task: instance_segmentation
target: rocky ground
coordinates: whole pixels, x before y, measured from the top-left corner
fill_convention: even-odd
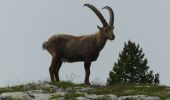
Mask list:
[[[102,92],[100,93],[94,94],[94,91],[96,91],[96,87],[88,86],[80,86],[62,87],[62,88],[55,85],[52,85],[47,82],[42,82],[44,83],[32,84],[26,85],[18,87],[14,87],[17,89],[15,90],[21,91],[19,92],[13,91],[14,88],[5,88],[8,89],[2,88],[0,90],[0,100],[161,100],[161,98],[157,96],[138,95],[123,96],[119,96],[109,93]],[[168,92],[170,96],[170,88],[167,88],[167,94]],[[166,98],[165,100],[170,100],[170,98]],[[3,92],[3,91],[8,91],[4,93]],[[19,88],[23,88],[21,89],[19,90]],[[11,92],[7,92],[11,90]],[[31,89],[33,90],[28,90]],[[130,89],[129,91],[131,91]]]

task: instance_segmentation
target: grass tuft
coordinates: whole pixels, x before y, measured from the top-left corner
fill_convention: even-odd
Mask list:
[[[29,84],[21,85],[17,85],[8,87],[0,88],[0,94],[8,92],[19,92],[32,90],[36,90],[40,89],[39,85],[34,83],[27,83]]]
[[[49,99],[49,100],[54,99],[58,99],[56,98],[63,97],[59,94],[56,94],[52,95]]]
[[[14,99],[10,96],[6,97],[2,100],[16,100]]]
[[[100,87],[96,87],[94,91],[91,92],[91,94],[95,94],[99,95],[104,94],[114,94],[120,96],[138,95],[156,96],[160,97],[161,99],[170,98],[170,95],[167,94],[167,90],[165,86],[161,86],[145,85],[141,85],[125,84],[118,84],[114,86],[106,86]]]
[[[66,95],[65,93],[64,99],[67,100],[75,100],[76,97],[85,97],[85,95],[80,93],[67,93]]]
[[[25,85],[18,85],[16,86],[9,87],[1,88],[0,89],[0,95],[2,93],[9,92],[13,92],[20,91],[18,92],[23,91],[27,91],[27,89],[23,86]]]
[[[95,100],[108,100],[108,98],[106,97],[102,97],[94,99]]]
[[[54,85],[59,87],[60,88],[67,89],[65,88],[74,87],[86,87],[88,85],[80,84],[75,84],[70,81],[65,81],[59,82],[53,81],[55,82],[50,82],[51,85]]]

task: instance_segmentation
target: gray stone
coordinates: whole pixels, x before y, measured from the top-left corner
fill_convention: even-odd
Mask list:
[[[43,90],[34,90],[32,91],[28,91],[27,93],[31,98],[32,96],[33,100],[48,100],[49,99],[51,95],[45,91]]]
[[[76,97],[76,100],[88,100],[84,97]]]
[[[167,87],[167,91],[170,91],[170,87]]]
[[[54,85],[46,84],[40,84],[41,89],[46,89],[50,91],[48,92],[60,92],[64,91],[64,90]]]
[[[168,100],[170,100],[170,98],[165,99]]]
[[[161,100],[160,97],[154,96],[148,96],[147,98],[146,96],[144,100]]]
[[[122,96],[117,99],[119,100],[161,100],[159,97],[155,96],[149,96],[140,95],[136,96]]]
[[[117,96],[111,95],[104,95],[106,94],[102,95],[90,94],[88,96],[88,93],[85,97],[90,100],[96,99],[100,99],[105,98],[109,100],[117,100]]]
[[[85,87],[87,88],[83,88],[77,89],[77,92],[82,93],[92,93],[90,92],[94,91],[94,89],[89,87]]]
[[[117,99],[120,100],[146,100],[144,98],[146,97],[143,95],[138,95],[136,96],[121,96]]]
[[[93,99],[91,100],[96,99],[99,97],[95,94],[91,94],[84,96],[88,99]]]
[[[64,97],[59,97],[61,98],[53,99],[56,100],[65,100]]]
[[[63,96],[68,92],[57,92],[54,94],[57,94]]]
[[[97,95],[97,98],[106,98],[108,97],[104,94],[102,95]]]
[[[2,100],[6,98],[10,98],[9,97],[12,99],[17,100],[48,100],[50,96],[50,94],[45,91],[41,90],[33,90],[33,91],[19,92],[13,92],[5,93],[1,94],[0,99],[1,100],[2,98]]]
[[[106,95],[106,96],[108,100],[118,100],[118,99],[117,95],[109,94]]]
[[[1,100],[2,98],[2,100],[8,97],[10,97],[15,100],[30,100],[35,98],[30,97],[27,93],[21,92],[9,92],[7,93],[2,93],[0,97]]]
[[[167,95],[170,95],[170,90],[168,93],[167,91]]]
[[[75,93],[77,91],[73,88],[68,88],[67,87],[66,92],[71,93]]]

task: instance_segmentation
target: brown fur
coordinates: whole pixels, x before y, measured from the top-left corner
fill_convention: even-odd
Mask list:
[[[48,39],[48,40],[43,43],[43,49],[46,49],[52,56],[52,60],[51,65],[49,70],[50,72],[50,76],[52,81],[54,80],[59,81],[59,75],[58,77],[59,70],[62,64],[62,62],[74,62],[83,61],[84,63],[84,67],[86,72],[85,79],[85,84],[89,84],[90,66],[92,61],[96,61],[98,57],[100,52],[103,48],[105,44],[108,39],[113,40],[114,38],[113,30],[113,26],[107,25],[109,26],[103,26],[101,29],[99,26],[99,31],[94,34],[81,36],[75,36],[62,34],[58,35],[54,35]]]

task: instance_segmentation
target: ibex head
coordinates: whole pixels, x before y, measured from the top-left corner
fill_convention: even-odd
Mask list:
[[[114,40],[115,37],[113,31],[114,27],[113,23],[114,25],[114,14],[112,8],[108,6],[103,7],[102,9],[107,9],[109,11],[110,17],[109,24],[108,24],[102,15],[93,5],[89,4],[84,4],[84,6],[86,6],[90,8],[97,16],[99,18],[103,25],[103,27],[101,27],[97,25],[97,27],[103,34],[104,32],[104,34],[108,39],[113,40]]]

